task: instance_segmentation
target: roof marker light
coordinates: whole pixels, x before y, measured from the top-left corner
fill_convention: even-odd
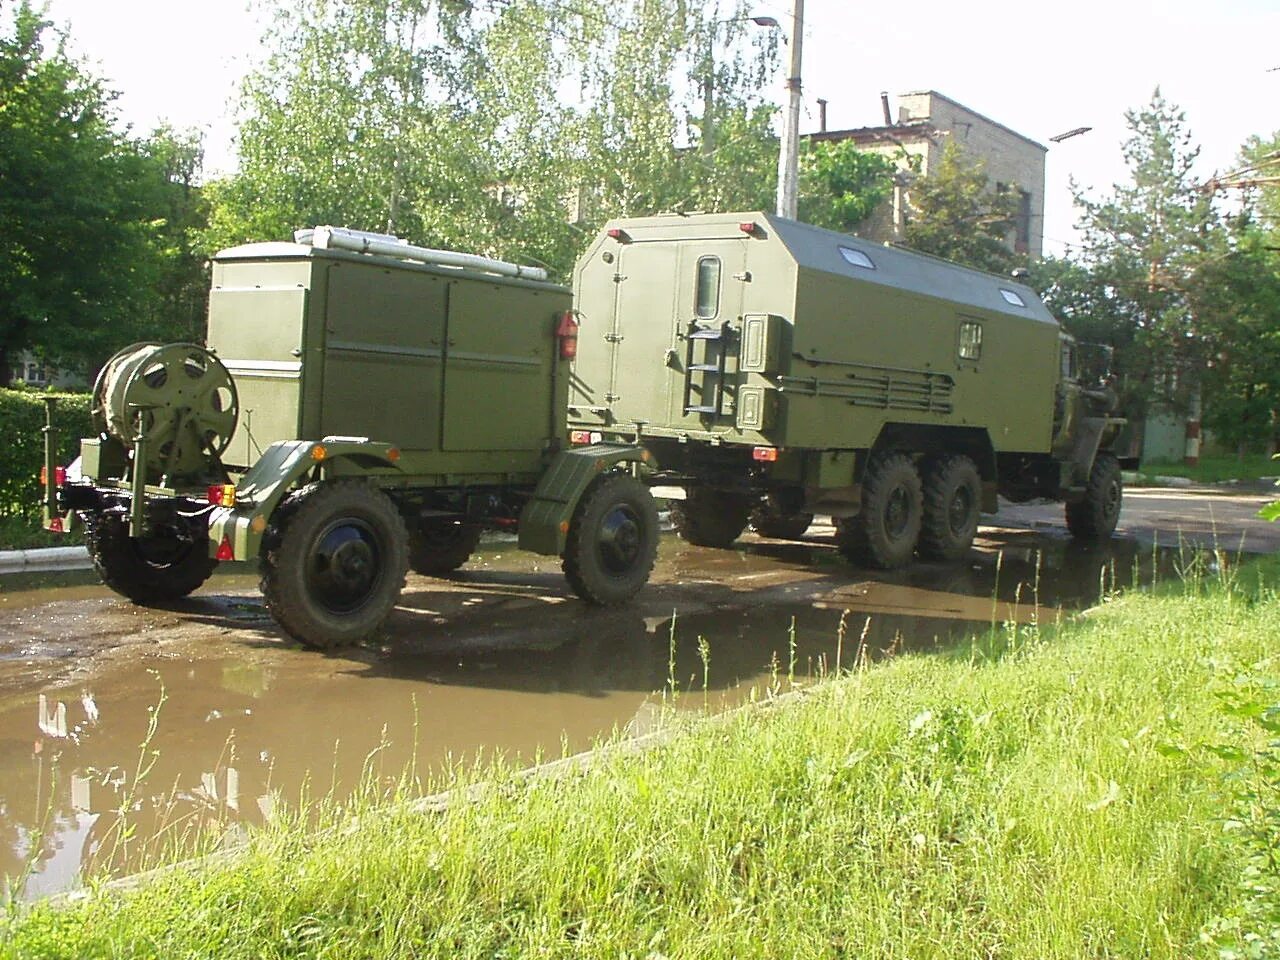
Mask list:
[[[755,235],[758,230],[758,224],[753,221],[751,222],[741,222],[738,224],[740,231],[748,235]]]

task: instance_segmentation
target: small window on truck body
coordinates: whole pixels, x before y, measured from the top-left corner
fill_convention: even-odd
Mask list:
[[[1026,304],[1022,297],[1015,291],[1005,288],[1000,288],[1000,292],[1004,300],[1011,305],[1025,308]]]
[[[720,294],[721,263],[719,258],[714,256],[706,256],[699,259],[697,263],[695,301],[695,314],[698,319],[712,319],[718,314]]]
[[[858,266],[866,269],[875,270],[875,264],[868,255],[861,251],[847,246],[839,246],[839,251],[843,259],[852,265]]]
[[[982,324],[975,321],[961,320],[959,329],[958,352],[960,358],[965,360],[976,361],[981,358],[982,346]]]

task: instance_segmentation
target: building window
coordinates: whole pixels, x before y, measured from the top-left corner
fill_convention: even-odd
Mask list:
[[[844,246],[839,246],[839,251],[844,260],[853,265],[868,269],[875,270],[875,265],[869,256],[859,250]]]
[[[1029,253],[1031,236],[1031,194],[1024,190],[1019,190],[1017,212],[1015,218],[1015,237],[1014,250],[1018,253]]]
[[[717,315],[719,306],[721,265],[719,257],[710,256],[699,258],[697,265],[695,301],[696,318],[701,319],[711,319]]]
[[[979,322],[971,321],[961,321],[959,331],[959,339],[958,352],[961,359],[976,361],[980,359],[982,347],[982,327]]]

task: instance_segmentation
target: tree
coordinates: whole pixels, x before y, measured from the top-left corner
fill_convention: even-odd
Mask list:
[[[776,153],[769,132],[770,109],[759,100],[760,75],[772,62],[766,37],[757,56],[741,54],[743,30],[740,2],[728,10],[672,0],[575,0],[514,0],[489,6],[409,0],[291,0],[264,42],[270,56],[246,81],[241,94],[240,173],[208,188],[213,209],[205,249],[245,240],[283,237],[299,226],[323,223],[388,230],[422,243],[547,264],[561,277],[570,269],[583,236],[609,216],[763,204],[771,194]],[[579,207],[579,223],[571,224],[565,212],[570,205]],[[577,103],[561,103],[563,93],[577,89]]]
[[[991,189],[982,164],[970,161],[954,141],[948,140],[944,146],[937,166],[911,184],[908,197],[910,214],[905,231],[906,244],[911,248],[986,271],[1006,274],[1023,259],[1010,250],[1007,239],[1015,225],[1016,197],[1009,191]]]
[[[890,160],[880,155],[858,150],[852,141],[810,143],[801,158],[799,216],[802,221],[842,232],[852,233],[892,194],[895,166]]]
[[[6,240],[0,247],[0,385],[8,381],[11,357],[28,348],[61,365],[85,367],[119,345],[168,326],[167,321],[153,305],[154,285],[166,269],[166,248],[156,240],[164,221],[156,190],[165,182],[158,158],[114,128],[111,107],[113,94],[66,55],[62,38],[51,34],[51,26],[24,0],[12,12],[6,33],[0,34],[0,228]]]
[[[1109,299],[1133,340],[1122,371],[1129,394],[1142,402],[1156,401],[1177,406],[1194,390],[1205,359],[1205,300],[1196,300],[1196,274],[1204,264],[1224,255],[1223,236],[1210,194],[1201,190],[1191,171],[1199,152],[1187,129],[1183,112],[1163,98],[1158,87],[1147,107],[1125,114],[1131,137],[1123,145],[1130,181],[1114,185],[1111,195],[1098,201],[1089,198],[1073,184],[1085,243],[1080,261]]]

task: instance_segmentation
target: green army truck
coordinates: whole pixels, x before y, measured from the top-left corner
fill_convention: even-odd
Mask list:
[[[970,549],[981,513],[995,513],[999,494],[1015,502],[1045,497],[1065,502],[1068,528],[1076,538],[1109,538],[1116,525],[1122,495],[1119,459],[1111,448],[1123,424],[1106,383],[1083,383],[1076,370],[1075,346],[1034,292],[1023,284],[897,248],[879,245],[763,213],[617,219],[607,224],[577,264],[574,283],[582,343],[573,366],[569,403],[572,440],[644,443],[663,467],[650,482],[685,488],[672,513],[679,535],[696,544],[727,547],[750,523],[764,536],[798,538],[818,512],[835,517],[841,549],[852,558],[883,568],[905,565],[914,557],[954,559]]]
[[[93,562],[107,586],[140,604],[161,603],[185,596],[202,584],[221,560],[257,560],[267,608],[287,633],[322,648],[367,637],[384,621],[400,594],[408,570],[442,576],[466,562],[485,527],[516,531],[522,548],[563,558],[563,571],[576,594],[597,605],[629,599],[649,579],[658,537],[655,502],[633,473],[650,454],[628,442],[569,447],[565,414],[576,331],[567,288],[546,282],[544,271],[471,255],[414,247],[393,237],[325,227],[300,233],[295,243],[253,243],[220,252],[213,260],[207,343],[135,344],[116,353],[98,376],[91,403],[96,435],[82,440],[80,457],[66,469],[54,463],[55,437],[46,429],[45,527],[58,530],[83,521]]]

